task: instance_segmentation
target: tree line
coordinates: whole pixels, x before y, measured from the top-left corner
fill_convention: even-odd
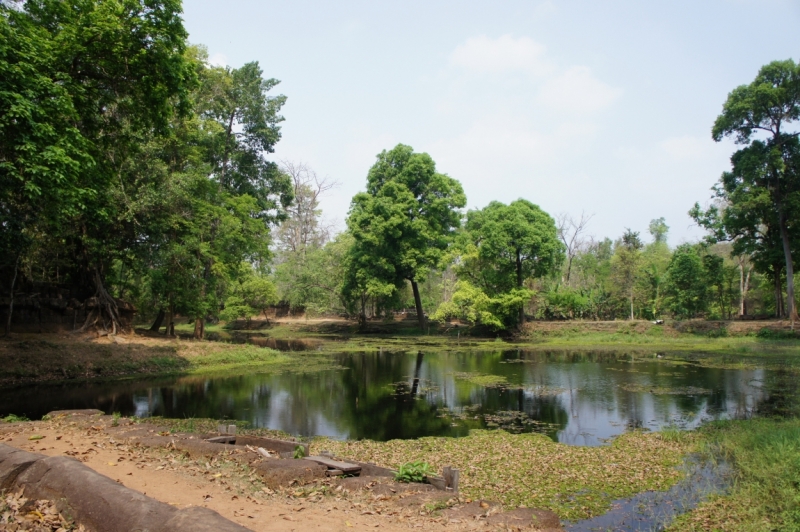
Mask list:
[[[15,296],[51,295],[95,303],[81,329],[97,326],[118,330],[120,300],[132,301],[155,330],[173,331],[175,316],[194,321],[195,336],[202,338],[207,320],[249,319],[280,302],[310,314],[339,314],[365,321],[409,309],[423,329],[427,320],[461,320],[495,330],[517,328],[528,319],[717,318],[764,314],[795,317],[792,253],[797,249],[798,135],[791,128],[800,116],[800,70],[792,60],[765,65],[754,81],[731,92],[711,132],[716,141],[732,135],[742,147],[732,157],[732,170],[723,174],[707,207],[696,204],[689,214],[709,233],[703,241],[669,248],[664,218],[651,221],[648,240],[628,229],[615,240],[588,237],[591,216],[552,216],[525,198],[464,212],[467,200],[459,181],[438,171],[432,157],[403,144],[381,152],[367,175],[366,189],[352,198],[346,230],[337,234],[323,219],[319,200],[336,184],[302,163],[270,159],[281,136],[283,96],[272,94],[279,81],[265,77],[257,61],[238,68],[212,66],[203,47],[188,44],[179,0],[32,0],[0,3],[0,278],[7,297],[9,330]]]

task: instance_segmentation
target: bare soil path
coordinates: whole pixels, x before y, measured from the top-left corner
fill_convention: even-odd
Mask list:
[[[276,492],[260,486],[253,471],[234,463],[212,458],[193,459],[176,450],[149,448],[131,444],[130,434],[156,434],[164,428],[122,419],[116,426],[111,416],[92,416],[59,416],[48,421],[26,422],[0,425],[0,442],[28,451],[54,456],[72,456],[98,472],[128,487],[160,501],[179,507],[202,506],[215,510],[223,516],[254,531],[330,531],[379,530],[396,531],[413,529],[434,530],[517,530],[521,527],[475,517],[464,511],[448,515],[441,513],[442,497],[423,493],[409,497],[399,504],[387,502],[395,489],[373,490],[368,486],[325,479],[325,486],[282,489]],[[455,501],[456,505],[450,512],[473,507],[482,501]],[[478,504],[478,513],[491,506]]]

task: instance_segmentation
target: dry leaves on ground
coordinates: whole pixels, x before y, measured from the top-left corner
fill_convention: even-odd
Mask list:
[[[85,531],[84,525],[77,525],[63,516],[58,510],[54,502],[46,500],[31,501],[23,496],[22,490],[15,493],[3,494],[0,503],[0,529],[12,532],[17,531],[50,532]]]

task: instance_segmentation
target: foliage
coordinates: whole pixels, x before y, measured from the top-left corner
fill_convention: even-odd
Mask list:
[[[776,258],[782,256],[786,277],[787,299],[787,313],[796,319],[794,296],[793,250],[797,236],[792,221],[796,219],[800,186],[800,144],[797,133],[790,130],[791,124],[800,119],[800,66],[791,60],[775,61],[762,67],[752,83],[738,87],[730,93],[712,129],[712,136],[716,142],[728,136],[734,137],[737,144],[745,145],[731,157],[733,171],[722,175],[721,184],[715,191],[716,196],[723,200],[722,214],[717,206],[704,212],[697,206],[689,213],[711,229],[713,239],[729,238],[761,257],[759,269],[765,274],[769,268],[779,283],[780,267]],[[765,269],[764,258],[770,265]],[[762,134],[766,139],[753,137]]]
[[[305,449],[303,446],[299,445],[297,446],[296,446],[293,452],[293,458],[296,459],[301,459],[305,457]]]
[[[333,240],[320,247],[310,246],[301,252],[283,253],[281,262],[276,267],[274,276],[280,298],[294,307],[303,307],[309,314],[345,310],[347,306],[341,298],[346,268],[345,261],[353,242],[352,236],[346,232],[340,234]]]
[[[520,198],[508,205],[492,201],[485,209],[469,211],[464,233],[461,237],[460,262],[455,271],[462,281],[452,298],[461,290],[463,294],[455,304],[463,310],[465,301],[474,301],[473,322],[479,317],[481,312],[490,311],[492,318],[484,314],[483,322],[496,328],[508,328],[524,321],[524,304],[532,297],[532,292],[524,287],[524,280],[552,274],[564,259],[564,246],[559,239],[554,220],[537,206]],[[446,305],[443,310],[444,314],[454,311],[453,305]]]
[[[435,472],[428,463],[421,461],[414,461],[401,464],[395,475],[395,481],[409,483],[411,482],[422,483],[426,481],[426,477],[431,475]]]
[[[442,303],[431,317],[435,321],[445,321],[451,319],[458,319],[466,321],[473,325],[478,324],[487,326],[495,330],[505,329],[507,323],[513,323],[516,318],[520,305],[531,298],[531,292],[526,289],[513,289],[508,293],[490,297],[479,288],[464,280],[459,280],[456,284],[455,290],[450,300]]]
[[[30,421],[30,419],[25,416],[24,415],[20,416],[14,414],[10,414],[2,418],[0,418],[3,421],[7,423],[11,423],[24,422]]]
[[[425,278],[428,272],[439,264],[452,239],[453,232],[460,224],[460,209],[466,204],[466,198],[458,181],[436,171],[434,160],[427,153],[415,153],[411,147],[400,144],[391,150],[381,152],[368,174],[366,192],[360,193],[353,198],[347,223],[354,240],[347,262],[348,271],[343,290],[350,300],[361,298],[363,316],[365,296],[390,297],[407,281],[412,284],[420,325],[425,323],[417,283]]]
[[[675,315],[680,318],[695,318],[707,308],[707,286],[704,276],[703,261],[695,246],[684,244],[676,249],[671,259],[667,274],[669,284],[670,308]]]
[[[238,280],[229,290],[230,294],[225,301],[224,308],[220,315],[224,320],[229,321],[240,319],[246,319],[249,327],[250,320],[254,314],[263,313],[265,317],[268,308],[278,300],[275,286],[269,278],[252,268],[250,264],[244,263],[240,265],[240,272],[233,276]]]

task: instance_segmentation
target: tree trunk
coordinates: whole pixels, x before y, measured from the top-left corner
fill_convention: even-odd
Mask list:
[[[204,337],[204,318],[197,318],[195,321],[194,334],[194,338],[202,340]]]
[[[362,293],[360,297],[361,301],[361,310],[359,318],[359,325],[362,330],[366,330],[366,296]]]
[[[9,336],[11,331],[11,326],[13,310],[14,298],[14,294],[15,284],[18,272],[18,267],[20,258],[19,254],[15,262],[14,273],[11,284],[10,291],[10,299],[8,312],[7,321],[5,329],[5,336]]]
[[[522,263],[520,253],[517,249],[516,256],[516,266],[517,284],[517,288],[522,289]],[[525,321],[524,304],[524,300],[520,306],[518,320],[520,329],[524,325]]]
[[[780,319],[784,316],[783,311],[783,301],[782,288],[780,276],[781,270],[779,267],[774,267],[774,286],[776,302],[776,317]]]
[[[749,290],[750,274],[751,276],[752,267],[748,267],[747,273],[745,276],[744,261],[741,256],[739,259],[740,279],[740,295],[739,316],[747,316],[746,297]]]
[[[97,298],[97,311],[89,313],[86,321],[78,332],[85,332],[89,326],[93,326],[100,318],[104,328],[106,327],[103,314],[107,315],[111,322],[112,329],[109,334],[112,336],[116,335],[121,329],[121,323],[118,306],[114,299],[105,288],[99,268],[95,268],[94,273],[94,281],[96,289],[95,297]]]
[[[172,304],[170,304],[167,311],[166,316],[166,323],[165,336],[174,336],[174,317],[173,308]]]
[[[410,281],[412,286],[413,293],[415,301],[415,305],[418,318],[418,322],[420,329],[421,333],[424,334],[425,328],[425,319],[421,302],[421,299],[417,283],[415,280],[411,279]]]
[[[795,304],[794,291],[794,284],[793,265],[790,245],[787,227],[786,217],[782,209],[780,209],[779,222],[780,220],[780,229],[785,259],[786,275],[786,287],[787,295],[786,310],[793,325],[798,318]]]
[[[162,324],[165,317],[165,312],[163,308],[160,308],[157,316],[154,322],[149,329],[149,330],[154,332],[158,332]]]
[[[745,301],[744,276],[744,267],[742,262],[740,258],[739,262],[740,278],[740,295],[739,316],[745,316],[744,300]]]
[[[631,289],[630,296],[630,320],[634,320],[634,316],[633,297],[633,289]]]

